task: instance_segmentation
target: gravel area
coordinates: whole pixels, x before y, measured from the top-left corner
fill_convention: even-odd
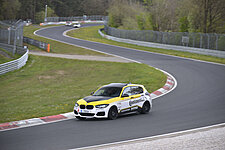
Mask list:
[[[62,54],[50,53],[44,52],[34,51],[30,51],[29,54],[41,56],[53,57],[64,58],[69,59],[84,60],[101,61],[116,62],[129,63],[133,61],[130,61],[130,60],[119,57],[109,56],[100,56],[84,55],[76,55]]]
[[[130,149],[141,150],[181,150],[198,150],[202,149],[207,150],[225,150],[225,128],[223,124],[223,127],[209,129],[199,130],[201,131],[188,132],[184,134],[180,134],[176,135],[176,132],[174,135],[168,136],[168,135],[157,138],[154,141],[154,137],[152,138],[141,140],[124,143],[112,144],[107,145],[103,146],[98,146],[90,148],[86,148],[88,149],[109,150],[126,150]]]

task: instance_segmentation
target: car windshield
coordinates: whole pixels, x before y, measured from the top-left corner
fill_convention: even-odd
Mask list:
[[[120,95],[122,88],[120,87],[104,87],[100,89],[93,94],[93,96],[101,96],[114,97],[118,97]]]

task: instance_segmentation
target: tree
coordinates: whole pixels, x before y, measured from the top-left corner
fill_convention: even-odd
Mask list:
[[[41,11],[37,13],[36,12],[35,19],[36,24],[37,23],[44,22],[45,15],[45,11]],[[47,9],[47,16],[50,17],[56,17],[57,16],[54,11],[54,10],[49,7]]]
[[[108,12],[109,14],[109,22],[108,22],[110,26],[123,29],[144,30],[147,30],[152,29],[148,13],[142,5],[141,3],[135,0],[131,1],[132,0],[114,0],[110,5]]]
[[[19,1],[17,0],[4,0],[0,3],[2,4],[1,9],[1,19],[4,20],[16,19],[17,12],[19,11],[21,5]]]
[[[188,14],[186,14],[190,23],[190,27],[191,31],[195,32],[214,33],[212,32],[221,33],[225,33],[225,27],[224,29],[225,19],[225,1],[223,0],[187,0],[185,1],[184,2],[184,6],[185,4],[187,8],[185,9],[189,9],[188,12]]]
[[[180,26],[180,30],[178,31],[183,32],[189,32],[189,22],[187,16],[185,16],[179,19]]]

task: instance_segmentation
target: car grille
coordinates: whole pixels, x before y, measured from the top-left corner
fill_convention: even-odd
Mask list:
[[[84,108],[89,109],[93,109],[95,107],[93,105],[89,105],[85,106],[86,105],[80,105],[80,109],[86,109]]]
[[[80,113],[81,116],[94,116],[96,114],[92,113]]]
[[[92,105],[87,105],[86,108],[89,109],[93,109],[95,107]]]
[[[80,109],[85,109],[85,105],[80,105]]]

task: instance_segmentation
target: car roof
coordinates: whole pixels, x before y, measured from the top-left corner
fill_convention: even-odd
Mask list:
[[[123,87],[127,85],[127,83],[111,83],[109,84],[102,87]]]
[[[120,88],[127,86],[141,86],[143,85],[134,84],[128,83],[130,84],[124,83],[111,83],[107,85],[102,86],[105,87],[122,87]]]

